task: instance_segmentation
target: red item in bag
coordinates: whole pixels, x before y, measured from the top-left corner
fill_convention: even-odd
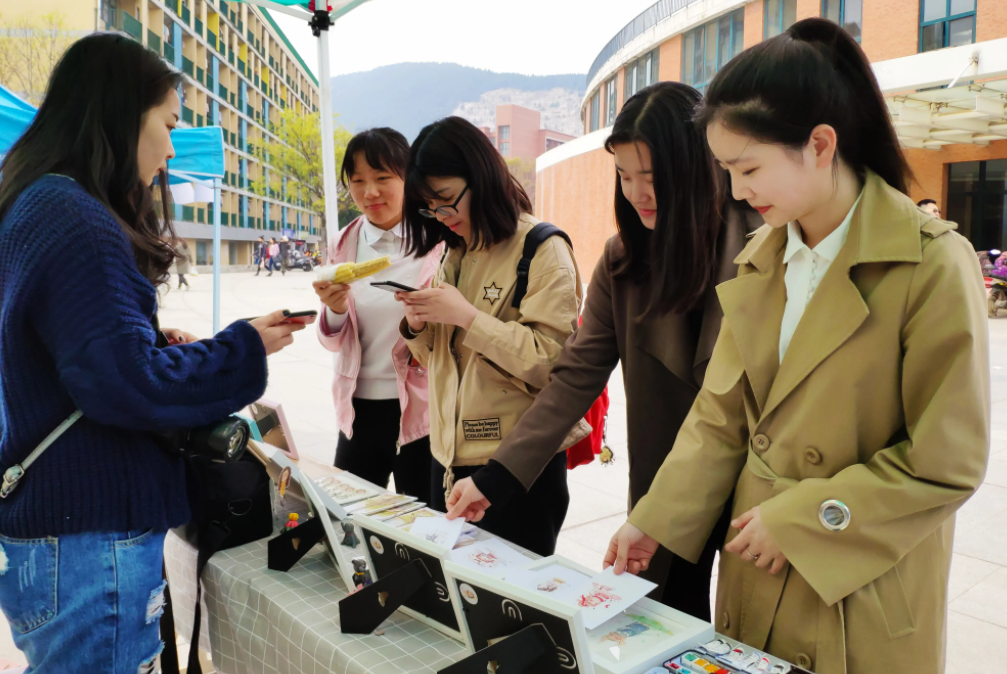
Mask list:
[[[593,429],[589,436],[567,449],[567,461],[568,469],[572,470],[578,466],[591,463],[596,455],[601,454],[605,432],[605,424],[610,404],[609,395],[606,387],[584,417]]]

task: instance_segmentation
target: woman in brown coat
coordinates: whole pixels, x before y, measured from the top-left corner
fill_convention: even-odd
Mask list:
[[[762,212],[767,222],[738,258],[740,275],[717,289],[726,316],[701,392],[654,484],[613,539],[605,561],[619,571],[644,569],[659,543],[688,559],[697,559],[733,493],[731,530],[721,556],[717,592],[716,631],[821,674],[942,673],[954,513],[982,482],[989,448],[990,394],[985,292],[974,250],[952,225],[920,210],[906,195],[908,169],[868,60],[854,40],[835,23],[810,18],[733,59],[712,81],[701,117],[714,156],[730,171],[734,193]]]
[[[463,515],[477,522],[487,507],[499,508],[530,490],[547,463],[562,449],[565,433],[583,416],[606,385],[614,368],[621,360],[626,391],[629,435],[630,507],[646,493],[698,391],[720,327],[721,312],[713,286],[736,276],[735,256],[741,251],[747,231],[762,223],[760,218],[735,206],[722,208],[724,191],[704,137],[690,119],[702,96],[686,84],[665,82],[644,89],[627,101],[606,144],[616,161],[615,210],[620,233],[609,240],[590,284],[581,328],[568,341],[551,374],[550,382],[485,467],[469,479],[457,481],[449,503],[451,516]],[[709,582],[716,546],[710,545],[696,565],[664,551],[648,574],[659,584],[672,573],[684,582],[664,598],[667,604],[709,620]]]

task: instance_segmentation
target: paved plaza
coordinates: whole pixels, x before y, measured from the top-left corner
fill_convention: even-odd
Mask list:
[[[1002,674],[1007,660],[1007,317],[990,322],[993,411],[992,455],[984,484],[958,514],[950,586],[949,655],[948,673]],[[609,440],[617,459],[611,467],[594,463],[569,472],[571,503],[557,552],[591,568],[600,569],[602,556],[611,535],[625,519],[628,482],[626,453],[625,400],[620,371],[612,377]],[[295,344],[269,359],[270,375],[267,397],[282,404],[300,454],[323,463],[333,462],[337,433],[331,394],[332,355],[321,347],[311,327],[295,336]],[[277,272],[271,277],[246,273],[222,274],[222,324],[283,308],[300,310],[318,307],[311,285],[314,275],[296,269],[282,276]],[[160,317],[162,326],[183,329],[201,337],[212,334],[212,274],[190,277],[191,291],[170,290],[164,297]],[[0,626],[0,656],[24,662],[23,656],[13,647],[8,629]]]

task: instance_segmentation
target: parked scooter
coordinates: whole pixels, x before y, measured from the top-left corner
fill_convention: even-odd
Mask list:
[[[998,317],[998,311],[1007,309],[1007,263],[1007,256],[1001,260],[1002,252],[996,249],[991,249],[988,254],[989,258],[994,267],[989,271],[989,276],[984,277],[988,291],[988,317],[993,318]]]

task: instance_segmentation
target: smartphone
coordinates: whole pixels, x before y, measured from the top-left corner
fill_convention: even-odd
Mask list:
[[[317,317],[318,311],[316,310],[306,310],[308,311],[293,312],[284,320],[279,324],[289,324],[293,323],[300,324],[312,324]],[[254,317],[250,318],[239,319],[247,322],[250,321],[255,320],[260,317]]]
[[[280,324],[310,324],[314,322],[318,314],[318,310],[306,310],[308,311],[293,312]]]
[[[392,281],[381,281],[379,282],[372,282],[369,284],[373,287],[382,289],[391,292],[416,292],[417,289]]]

